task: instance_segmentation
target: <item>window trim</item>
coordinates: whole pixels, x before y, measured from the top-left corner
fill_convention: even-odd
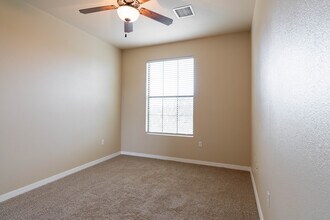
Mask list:
[[[194,137],[195,131],[195,106],[196,86],[196,64],[195,60],[196,60],[194,56],[183,56],[181,57],[176,57],[160,59],[152,60],[147,60],[145,66],[146,70],[145,79],[146,84],[145,89],[145,104],[146,102],[145,109],[145,130],[146,134],[158,136],[177,137],[183,137],[190,138]],[[193,61],[193,96],[155,96],[151,98],[153,98],[157,97],[161,98],[166,97],[173,98],[188,97],[192,97],[193,99],[193,119],[192,134],[169,133],[157,132],[150,132],[149,129],[148,125],[149,121],[149,110],[148,112],[149,106],[149,98],[148,94],[149,88],[148,77],[149,79],[148,70],[148,64],[153,63],[170,61],[175,60],[180,60],[182,59],[192,59]]]

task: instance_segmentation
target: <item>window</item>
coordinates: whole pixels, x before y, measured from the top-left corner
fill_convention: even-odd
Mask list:
[[[158,61],[152,61],[147,63],[147,69],[146,118],[146,132],[149,133],[168,134],[193,136],[193,121],[194,99],[194,58],[182,58],[180,59]]]

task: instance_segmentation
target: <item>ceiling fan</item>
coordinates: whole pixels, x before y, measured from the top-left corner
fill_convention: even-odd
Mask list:
[[[145,8],[139,6],[151,0],[117,0],[117,2],[118,6],[114,5],[109,5],[103,6],[84,9],[79,10],[80,12],[81,13],[86,14],[98,12],[102,11],[113,10],[117,9],[118,17],[119,15],[120,19],[124,21],[124,27],[125,37],[127,37],[127,33],[133,32],[133,22],[134,22],[138,19],[140,14],[141,14],[154,20],[164,24],[167,25],[171,25],[173,21],[172,19],[152,11]]]

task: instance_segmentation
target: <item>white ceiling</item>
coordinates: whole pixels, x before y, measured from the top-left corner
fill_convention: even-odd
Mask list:
[[[86,8],[107,5],[117,5],[117,0],[25,0],[29,3],[49,13],[58,18],[108,42],[113,45],[122,49],[152,45],[192,39],[220,34],[250,30],[252,21],[255,0],[152,0],[144,4],[143,7],[164,15],[173,19],[173,24],[169,26],[164,25],[142,15],[134,24],[134,32],[129,34],[127,38],[124,38],[123,23],[119,18],[116,11],[107,11],[90,14],[82,14],[77,10]],[[193,17],[178,19],[173,12],[173,8],[182,6],[191,4],[196,15]]]

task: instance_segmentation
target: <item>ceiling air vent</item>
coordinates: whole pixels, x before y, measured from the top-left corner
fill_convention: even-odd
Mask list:
[[[173,10],[176,15],[179,19],[181,18],[190,17],[195,15],[193,9],[191,5],[187,5],[189,6],[185,6],[174,8]]]

